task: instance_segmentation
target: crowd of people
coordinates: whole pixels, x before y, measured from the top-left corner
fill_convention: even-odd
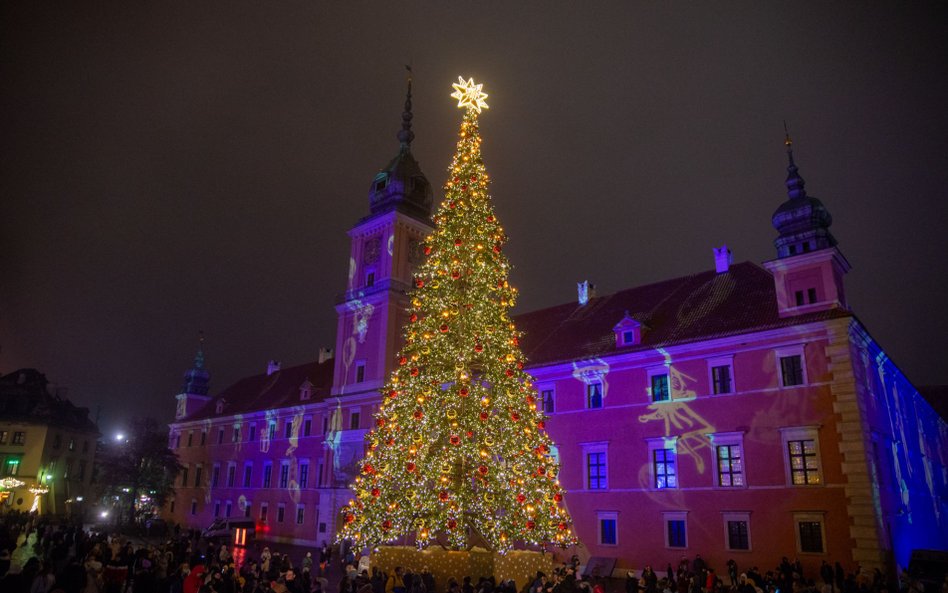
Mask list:
[[[846,572],[840,564],[823,563],[818,574],[806,575],[800,563],[783,558],[774,569],[762,571],[755,566],[741,567],[731,559],[718,571],[698,555],[694,559],[682,558],[676,568],[669,564],[660,575],[648,564],[640,571],[629,571],[624,582],[596,572],[583,576],[577,556],[546,574],[541,572],[527,582],[496,581],[493,576],[458,576],[439,583],[427,568],[396,567],[390,574],[369,566],[368,559],[359,559],[350,551],[341,554],[327,546],[311,551],[297,551],[295,560],[264,545],[231,550],[228,546],[205,540],[198,531],[180,532],[158,544],[131,541],[121,536],[85,529],[79,524],[52,521],[26,513],[8,512],[0,516],[0,592],[5,593],[890,593],[889,583],[880,570],[870,573]],[[898,583],[898,593],[923,593],[916,583],[903,574]],[[948,581],[939,592],[948,593]]]

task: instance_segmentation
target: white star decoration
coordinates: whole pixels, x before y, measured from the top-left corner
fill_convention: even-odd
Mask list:
[[[466,107],[480,113],[482,109],[489,108],[485,100],[488,95],[482,92],[483,84],[475,84],[471,77],[466,82],[460,75],[458,78],[459,82],[452,85],[455,91],[450,97],[458,99],[458,107]]]

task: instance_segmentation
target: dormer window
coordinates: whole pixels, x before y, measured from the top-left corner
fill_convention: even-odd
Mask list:
[[[309,400],[312,395],[312,389],[313,385],[308,379],[299,387],[300,396],[300,400],[305,401]]]
[[[636,345],[641,343],[641,324],[637,321],[627,312],[626,312],[623,318],[613,329],[616,339],[616,347],[619,348]]]
[[[225,402],[223,399],[217,401],[216,406],[216,413],[219,414],[223,413]]]
[[[379,191],[384,190],[388,183],[388,179],[387,175],[383,175],[377,178],[376,178],[374,186],[375,191]]]

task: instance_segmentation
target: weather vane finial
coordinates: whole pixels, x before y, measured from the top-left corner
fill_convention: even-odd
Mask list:
[[[478,113],[489,107],[485,100],[488,95],[482,92],[483,84],[475,84],[471,77],[466,82],[463,77],[459,76],[458,82],[452,85],[455,91],[450,97],[458,99],[458,108],[465,107]]]

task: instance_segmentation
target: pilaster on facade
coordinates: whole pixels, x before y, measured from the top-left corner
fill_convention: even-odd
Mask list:
[[[886,570],[886,553],[872,494],[872,482],[870,475],[867,437],[870,433],[865,410],[866,394],[859,392],[864,388],[857,382],[853,360],[852,325],[859,323],[850,317],[826,322],[828,342],[826,349],[827,364],[832,377],[830,388],[833,399],[833,408],[837,418],[838,448],[842,459],[841,470],[846,479],[844,490],[846,496],[850,535],[854,543],[852,551],[854,561],[858,562],[863,571]]]

